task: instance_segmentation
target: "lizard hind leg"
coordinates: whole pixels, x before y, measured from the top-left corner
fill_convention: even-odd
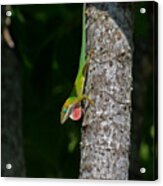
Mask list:
[[[94,49],[90,49],[92,50],[86,55],[86,60],[85,58],[86,62],[83,68],[82,73],[85,78],[86,74],[86,73],[90,64],[90,60],[92,57],[94,53]]]

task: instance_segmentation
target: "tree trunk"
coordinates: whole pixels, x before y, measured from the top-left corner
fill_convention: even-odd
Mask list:
[[[131,113],[131,102],[132,80],[132,45],[132,23],[131,8],[129,3],[100,3],[98,4],[89,4],[86,9],[87,21],[87,52],[93,49],[95,49],[91,57],[85,91],[94,102],[96,106],[85,105],[86,110],[83,122],[81,146],[80,178],[93,179],[113,179],[117,180],[122,179],[128,179],[129,160]]]
[[[13,49],[14,45],[12,43],[9,32],[9,28],[6,24],[7,19],[9,20],[8,23],[11,21],[10,18],[5,18],[5,14],[6,12],[5,7],[7,6],[2,6],[2,33],[3,31],[2,40],[2,78],[2,114],[1,137],[1,163],[2,161],[1,168],[3,177],[21,177],[25,176],[25,170],[24,159],[22,137],[22,104],[21,87],[20,68],[20,64],[17,58]],[[11,166],[6,167],[7,164],[11,164],[12,168]]]

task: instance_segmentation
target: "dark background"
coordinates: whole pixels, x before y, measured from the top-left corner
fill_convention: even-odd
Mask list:
[[[78,67],[79,61],[81,42],[82,4],[62,4],[54,5],[12,5],[11,33],[16,46],[14,50],[19,61],[21,68],[22,95],[23,115],[22,119],[23,131],[23,146],[25,159],[26,177],[78,178],[79,173],[80,155],[80,134],[81,122],[73,122],[69,120],[65,125],[60,125],[60,111],[63,103],[71,91]],[[132,126],[132,144],[136,144],[131,150],[130,157],[131,161],[130,170],[130,179],[152,179],[154,169],[153,164],[155,160],[154,153],[155,124],[154,121],[154,103],[153,99],[154,81],[153,76],[155,72],[153,61],[153,3],[136,3],[133,10],[134,18],[134,57],[133,72],[134,80],[133,85],[134,89],[133,94],[133,110],[132,115],[133,119]],[[148,170],[145,174],[140,175],[139,170],[142,166]],[[142,6],[147,9],[146,14],[140,14],[139,10]]]

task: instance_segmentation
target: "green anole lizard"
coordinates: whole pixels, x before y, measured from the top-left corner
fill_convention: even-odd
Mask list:
[[[89,63],[90,56],[89,55],[86,57],[86,25],[85,11],[85,4],[83,4],[83,8],[82,23],[82,44],[80,58],[80,62],[78,72],[74,85],[73,89],[70,96],[68,97],[63,106],[61,112],[60,120],[61,124],[65,123],[65,121],[69,118],[70,118],[75,121],[80,119],[82,115],[82,110],[81,101],[84,99],[88,100],[90,104],[93,104],[93,102],[88,96],[83,93],[86,75],[86,73]]]

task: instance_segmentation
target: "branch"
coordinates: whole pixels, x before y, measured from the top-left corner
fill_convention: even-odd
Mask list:
[[[80,178],[93,179],[128,179],[129,157],[130,138],[131,112],[131,102],[132,80],[132,39],[131,8],[128,3],[101,3],[97,4],[89,4],[86,9],[87,17],[87,52],[94,48],[94,54],[91,58],[86,85],[85,91],[94,102],[96,107],[85,105],[86,111],[83,121],[81,147]]]

